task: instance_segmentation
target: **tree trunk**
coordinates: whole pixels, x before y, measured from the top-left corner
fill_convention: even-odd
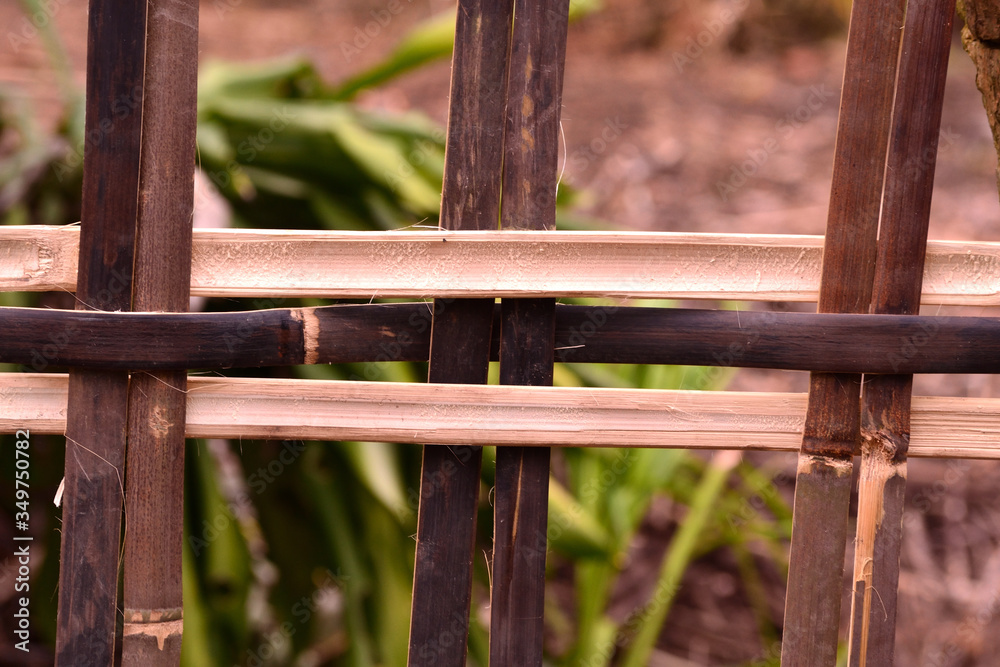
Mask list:
[[[993,134],[995,146],[1000,158],[1000,5],[994,0],[959,0],[959,10],[967,25],[962,30],[963,45],[977,67],[977,85],[983,96],[983,100]],[[998,161],[998,189],[1000,189],[1000,161]]]

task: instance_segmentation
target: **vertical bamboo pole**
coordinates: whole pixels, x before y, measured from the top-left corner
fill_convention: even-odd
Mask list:
[[[464,667],[466,660],[482,447],[452,447],[427,445],[423,452],[408,660],[410,667]],[[457,20],[440,225],[446,229],[496,229],[499,219],[508,54],[514,0],[460,0]],[[494,300],[488,299],[434,300],[429,371],[430,382],[485,384],[488,375]]]
[[[134,373],[129,386],[124,595],[123,665],[179,665],[182,633],[182,569],[184,446],[186,371]],[[137,240],[134,276],[133,309],[143,311],[183,312],[189,309],[197,91],[198,41],[198,0],[148,0],[146,71]]]
[[[76,370],[70,372],[66,435],[65,486],[62,525],[60,582],[55,664],[67,666],[81,664],[110,665],[114,662],[117,591],[123,496],[128,375],[123,372]],[[145,44],[146,0],[119,1],[91,0],[89,9],[84,171],[82,197],[82,216],[77,294],[78,308],[101,310],[126,310],[130,309],[136,224],[141,135]]]
[[[884,169],[905,0],[855,0],[852,10],[837,138],[818,307],[819,312],[867,312],[871,294]],[[836,661],[853,455],[860,442],[860,375],[813,373],[797,472],[788,585],[786,599],[781,664],[791,667],[832,667]]]
[[[878,254],[871,309],[873,313],[918,314],[932,192],[955,0],[929,0],[910,4],[905,27],[878,245]],[[862,403],[862,452],[850,635],[850,665],[893,665],[899,559],[906,476],[906,459],[909,440],[912,375],[866,375]],[[926,340],[905,341],[910,345],[927,344]]]
[[[501,217],[502,229],[554,229],[561,102],[568,20],[568,0],[516,0],[509,77]],[[500,448],[497,454],[490,653],[492,665],[542,665],[544,621],[543,617],[548,508],[549,448]],[[554,354],[554,299],[503,300],[501,310],[500,382],[504,384],[552,385]]]

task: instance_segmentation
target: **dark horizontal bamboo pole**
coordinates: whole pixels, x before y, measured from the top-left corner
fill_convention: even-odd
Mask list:
[[[1000,373],[1000,319],[975,317],[737,312],[712,310],[574,306],[556,306],[555,361],[585,363],[634,363],[744,367],[848,373]],[[349,363],[429,360],[430,303],[284,309],[222,313],[103,313],[20,308],[0,308],[0,363],[17,363],[39,372],[51,367],[85,367],[115,369],[216,369],[291,365],[309,363]],[[491,359],[498,359],[498,333],[494,325]]]

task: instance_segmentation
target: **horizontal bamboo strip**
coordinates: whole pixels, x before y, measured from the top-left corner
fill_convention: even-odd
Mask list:
[[[616,297],[816,301],[822,251],[822,236],[643,233],[492,231],[307,232],[271,230],[195,230],[191,294],[204,296],[329,297],[412,297],[609,296]],[[13,226],[0,229],[0,291],[75,290],[78,227]],[[938,241],[929,244],[922,303],[950,305],[1000,305],[1000,243]]]
[[[806,394],[461,385],[190,377],[188,386],[187,437],[286,438],[489,445],[646,447],[750,450],[797,451],[800,443]],[[914,397],[910,455],[920,457],[1000,459],[1000,400],[944,397]],[[66,419],[67,375],[4,373],[0,375],[0,433],[29,429],[38,433],[62,434]]]
[[[561,306],[555,308],[555,357],[562,362],[696,365],[867,373],[1000,373],[1000,318],[840,314],[782,313],[660,308]],[[0,308],[0,363],[19,363],[39,372],[51,367],[87,367],[122,370],[147,369],[217,369],[323,363],[428,361],[432,304],[412,303],[342,306],[219,313],[102,313],[30,308]],[[493,327],[493,360],[497,359],[499,324]]]

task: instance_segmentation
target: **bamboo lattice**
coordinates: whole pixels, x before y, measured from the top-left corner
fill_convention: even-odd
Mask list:
[[[94,130],[115,95],[143,89],[143,112],[123,119],[116,142],[87,150],[81,226],[0,228],[0,291],[64,291],[76,294],[78,311],[0,308],[0,361],[71,372],[0,374],[0,429],[67,435],[66,501],[57,644],[58,664],[114,664],[121,493],[134,513],[125,543],[123,659],[126,664],[177,664],[181,637],[180,554],[183,456],[160,468],[156,452],[181,451],[184,437],[279,438],[424,443],[424,480],[449,461],[447,445],[498,446],[490,655],[497,665],[542,664],[545,526],[550,447],[656,447],[798,452],[799,460],[783,665],[833,665],[837,648],[841,580],[853,459],[865,441],[849,664],[891,664],[901,508],[907,456],[1000,459],[1000,399],[910,397],[912,373],[1000,373],[1000,318],[918,316],[919,306],[1000,306],[1000,244],[925,240],[934,162],[911,184],[900,177],[909,159],[935,151],[954,0],[913,3],[903,31],[904,2],[854,2],[827,236],[732,234],[554,232],[558,133],[568,1],[460,0],[440,229],[371,233],[233,230],[189,232],[197,57],[197,2],[91,0],[87,123]],[[468,618],[480,464],[479,455],[420,497],[409,665],[424,665],[419,648],[449,618]],[[810,394],[550,388],[555,361],[753,367],[812,371]],[[429,360],[428,385],[187,377],[189,369]],[[433,301],[218,313],[184,313],[188,296],[434,299]],[[621,299],[817,302],[816,314],[626,306]],[[433,664],[464,666],[466,646],[458,641]],[[604,306],[557,306],[559,297],[602,297]],[[490,360],[499,360],[502,386],[485,385]],[[882,584],[885,615],[880,621],[871,597]],[[114,474],[126,464],[126,431],[129,489],[124,492]]]

